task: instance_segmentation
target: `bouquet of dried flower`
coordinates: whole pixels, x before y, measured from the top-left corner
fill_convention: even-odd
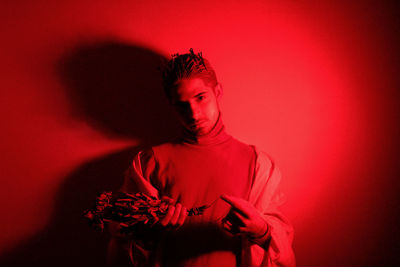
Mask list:
[[[120,192],[104,192],[97,197],[94,207],[85,211],[84,216],[88,219],[91,226],[98,230],[103,230],[105,223],[114,222],[119,224],[120,233],[129,234],[134,232],[136,228],[145,225],[151,226],[158,222],[166,213],[168,209],[169,201],[165,199],[160,200],[160,199],[141,193],[131,194]],[[188,216],[201,215],[210,205],[206,205],[196,208],[188,209]]]

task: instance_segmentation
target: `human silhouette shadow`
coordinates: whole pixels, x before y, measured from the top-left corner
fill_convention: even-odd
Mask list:
[[[106,250],[109,237],[107,232],[99,233],[91,229],[83,216],[84,210],[92,205],[97,195],[105,190],[117,190],[122,183],[124,171],[129,165],[133,157],[141,147],[161,143],[176,135],[179,130],[178,123],[172,113],[162,92],[160,74],[157,69],[163,57],[155,52],[145,48],[113,41],[105,41],[100,43],[80,45],[59,60],[56,67],[73,108],[73,115],[112,138],[122,137],[140,140],[140,146],[132,147],[85,163],[65,178],[56,197],[53,215],[47,227],[39,233],[0,258],[0,266],[105,266]]]

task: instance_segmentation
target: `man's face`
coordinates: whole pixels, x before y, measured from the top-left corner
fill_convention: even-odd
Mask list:
[[[221,95],[221,88],[219,84],[213,88],[204,83],[203,79],[199,78],[190,78],[186,79],[180,80],[176,89],[171,91],[171,103],[177,112],[179,118],[184,127],[195,135],[200,136],[208,134],[217,122],[220,110],[219,107],[219,99]]]

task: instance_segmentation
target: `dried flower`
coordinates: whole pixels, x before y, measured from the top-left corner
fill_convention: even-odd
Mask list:
[[[86,210],[84,216],[88,219],[91,226],[98,230],[103,230],[105,223],[112,222],[119,223],[120,232],[128,234],[134,232],[137,227],[141,227],[144,225],[152,226],[156,223],[166,214],[169,204],[167,200],[163,200],[141,193],[131,194],[120,192],[104,192],[97,197],[94,207],[88,210]],[[204,205],[204,206],[193,208],[188,210],[188,216],[200,215],[211,205]]]

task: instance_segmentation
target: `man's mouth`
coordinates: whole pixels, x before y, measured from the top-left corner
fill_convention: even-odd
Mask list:
[[[206,122],[203,120],[199,121],[197,121],[193,123],[189,124],[189,127],[192,129],[196,129],[201,128],[201,126]]]

